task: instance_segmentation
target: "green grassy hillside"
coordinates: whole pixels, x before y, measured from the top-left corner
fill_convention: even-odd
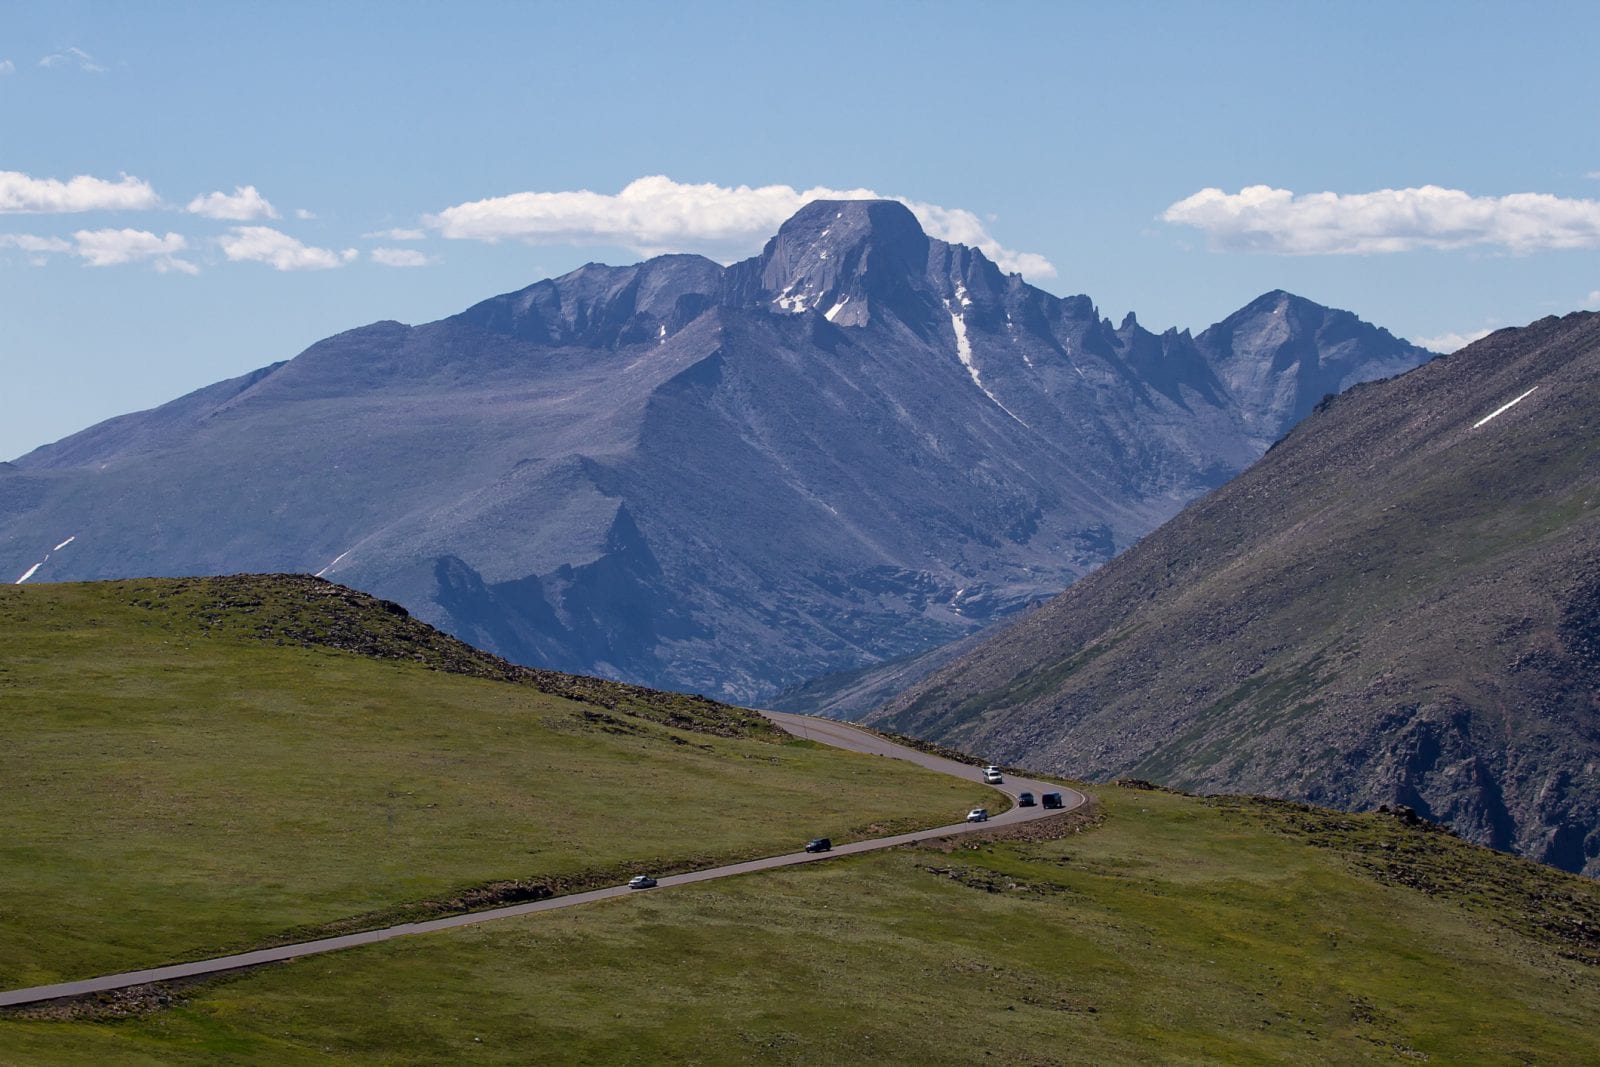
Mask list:
[[[633,896],[574,911],[517,919],[282,965],[192,988],[164,1010],[99,1021],[75,1017],[0,1019],[0,1047],[20,1062],[237,1063],[851,1063],[1592,1063],[1600,1016],[1600,886],[1380,815],[1345,815],[1274,802],[1199,798],[1105,786],[1096,823],[1058,839],[910,849]]]
[[[1106,786],[1092,812],[971,839],[627,896],[598,905],[394,941],[182,985],[0,1012],[0,1064],[836,1062],[1149,1063],[1584,1062],[1600,1029],[1600,886],[1389,815],[1345,815],[1293,804]],[[782,738],[748,713],[692,698],[521,671],[441,636],[377,601],[318,581],[253,578],[0,588],[0,983],[12,988],[619,879],[625,874],[787,849],[811,832],[843,837],[947,818],[980,795],[974,785]]]
[[[594,884],[611,884],[638,870],[664,871],[790,850],[813,833],[842,839],[946,821],[994,793],[907,766],[790,740],[751,713],[695,698],[515,668],[421,625],[393,606],[312,578],[256,577],[0,587],[0,987],[11,988],[147,966]]]

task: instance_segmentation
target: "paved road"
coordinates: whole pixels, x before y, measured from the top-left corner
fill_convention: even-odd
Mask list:
[[[0,992],[0,1006],[20,1005],[240,969],[409,936],[494,921],[499,919],[577,906],[633,893],[626,886],[617,886],[516,905],[210,959],[57,984]],[[838,845],[829,853],[792,853],[659,878],[659,887],[666,888],[942,838],[1057,814],[1039,807],[1014,807],[982,824],[958,823],[899,835]],[[898,745],[869,732],[835,721],[777,712],[764,712],[776,725],[796,736],[853,751],[901,759],[944,773],[981,783],[981,769]],[[992,787],[1014,799],[1020,791],[1063,793],[1067,811],[1082,806],[1087,800],[1080,792],[1050,783],[1008,776],[1004,785]]]

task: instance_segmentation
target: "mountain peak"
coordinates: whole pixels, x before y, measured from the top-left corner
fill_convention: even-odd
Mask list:
[[[729,266],[681,253],[626,266],[588,265],[415,328],[383,323],[324,340],[271,374],[223,382],[155,410],[107,422],[0,469],[0,565],[38,581],[122,574],[322,570],[364,586],[514,657],[750,700],[812,675],[912,652],[1062,587],[1150,529],[1182,502],[1255,458],[1328,390],[1325,379],[1390,371],[1393,340],[1317,330],[1309,346],[1271,346],[1264,327],[1158,339],[1129,318],[1118,335],[1086,296],[1059,299],[1001,271],[976,249],[928,236],[900,202],[826,200],[805,205],[757,255]]]
[[[929,240],[912,212],[899,202],[883,200],[811,201],[787,221],[761,253],[761,281],[774,310],[796,314],[820,307],[836,325],[865,325],[873,302],[891,297],[927,271]]]
[[[815,200],[805,205],[780,227],[777,237],[781,242],[786,236],[810,239],[828,232],[835,244],[849,243],[862,239],[870,239],[880,244],[909,243],[926,246],[926,236],[914,214],[901,202],[890,200]]]
[[[1276,313],[1293,313],[1298,316],[1308,312],[1313,314],[1331,312],[1335,310],[1280,288],[1263,293],[1249,302],[1226,318],[1224,322],[1244,321]]]
[[[1225,385],[1252,415],[1246,418],[1247,427],[1264,444],[1270,443],[1307,415],[1323,395],[1342,392],[1357,382],[1399,374],[1429,359],[1432,355],[1343,310],[1329,307],[1278,288],[1263,294],[1199,335],[1195,342],[1207,354]]]

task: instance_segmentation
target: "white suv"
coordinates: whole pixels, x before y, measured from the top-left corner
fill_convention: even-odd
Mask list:
[[[988,820],[989,816],[986,808],[982,807],[978,807],[970,810],[967,816],[967,822],[983,822]]]

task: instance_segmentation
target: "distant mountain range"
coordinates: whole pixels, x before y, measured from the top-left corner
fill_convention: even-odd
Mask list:
[[[758,257],[729,266],[678,254],[623,268],[591,265],[420,327],[385,321],[330,337],[295,357],[147,411],[110,420],[0,467],[0,564],[35,581],[258,571],[317,573],[404,604],[427,622],[517,661],[752,702],[816,675],[910,654],[972,632],[1074,581],[1246,466],[1327,394],[1411,368],[1431,355],[1346,313],[1271,292],[1196,336],[1103,320],[1088,297],[1057,298],[1002,272],[978,251],[928,238],[907,209],[889,201],[813,202],[788,221]]]
[[[1499,333],[1394,380],[1360,386],[1324,405],[1243,475],[1189,508],[1118,559],[867,716],[868,721],[1014,763],[1096,777],[1132,776],[1201,791],[1264,793],[1350,809],[1406,804],[1478,841],[1572,870],[1600,876],[1600,315],[1577,314]]]

